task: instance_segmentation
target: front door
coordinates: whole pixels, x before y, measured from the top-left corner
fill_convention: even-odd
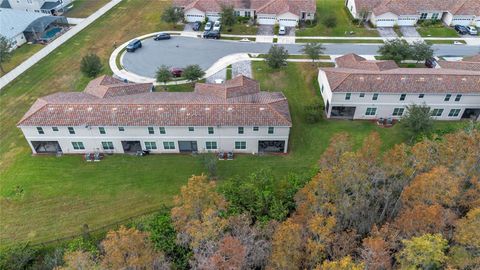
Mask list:
[[[179,149],[180,152],[197,152],[198,150],[197,145],[197,141],[178,141]]]

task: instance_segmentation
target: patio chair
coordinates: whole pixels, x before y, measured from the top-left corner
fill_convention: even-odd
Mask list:
[[[97,152],[93,154],[93,157],[95,162],[99,162],[101,159],[101,157],[99,152]]]
[[[220,151],[217,155],[218,159],[220,160],[224,160],[225,158],[225,153],[222,151]]]
[[[227,160],[233,160],[234,159],[234,155],[233,152],[228,152],[227,155]]]
[[[389,117],[386,119],[386,124],[387,126],[391,126],[393,123],[393,118]]]
[[[91,153],[86,153],[84,156],[85,161],[90,162],[92,161],[90,154]]]
[[[383,125],[385,120],[384,118],[378,118],[377,121],[377,125]]]

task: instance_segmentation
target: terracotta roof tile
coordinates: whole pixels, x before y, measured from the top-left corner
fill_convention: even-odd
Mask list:
[[[369,11],[373,11],[376,15],[380,15],[389,12],[399,15],[411,15],[418,14],[425,11],[436,11],[441,12],[448,11],[453,14],[458,15],[480,15],[480,1],[476,0],[355,0],[357,11],[364,9]]]
[[[272,14],[281,14],[288,12],[299,15],[301,11],[314,13],[316,10],[316,0],[174,0],[174,6],[179,6],[188,9],[195,8],[203,11],[220,12],[223,5],[232,6],[237,9],[253,9],[257,11],[257,13]]]

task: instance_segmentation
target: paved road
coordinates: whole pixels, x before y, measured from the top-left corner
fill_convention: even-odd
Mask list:
[[[126,70],[142,76],[153,78],[158,67],[164,65],[171,67],[184,67],[191,64],[198,64],[205,70],[214,64],[216,61],[225,56],[236,53],[266,53],[272,45],[267,43],[256,43],[209,40],[194,38],[176,36],[169,40],[159,41],[154,41],[150,38],[143,41],[143,47],[134,53],[126,53],[123,59],[123,65]],[[324,44],[326,54],[335,55],[339,55],[349,53],[356,53],[362,55],[376,55],[379,45],[373,44]],[[455,56],[472,55],[477,54],[479,50],[479,46],[447,45],[434,45],[436,55],[446,55]],[[302,47],[302,44],[281,44],[292,54],[299,54]]]

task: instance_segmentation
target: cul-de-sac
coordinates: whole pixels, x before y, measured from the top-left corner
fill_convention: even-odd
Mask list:
[[[479,270],[480,264],[480,0],[0,0],[0,269],[83,270],[162,270],[166,269],[261,270],[393,270],[400,269],[437,270]]]

